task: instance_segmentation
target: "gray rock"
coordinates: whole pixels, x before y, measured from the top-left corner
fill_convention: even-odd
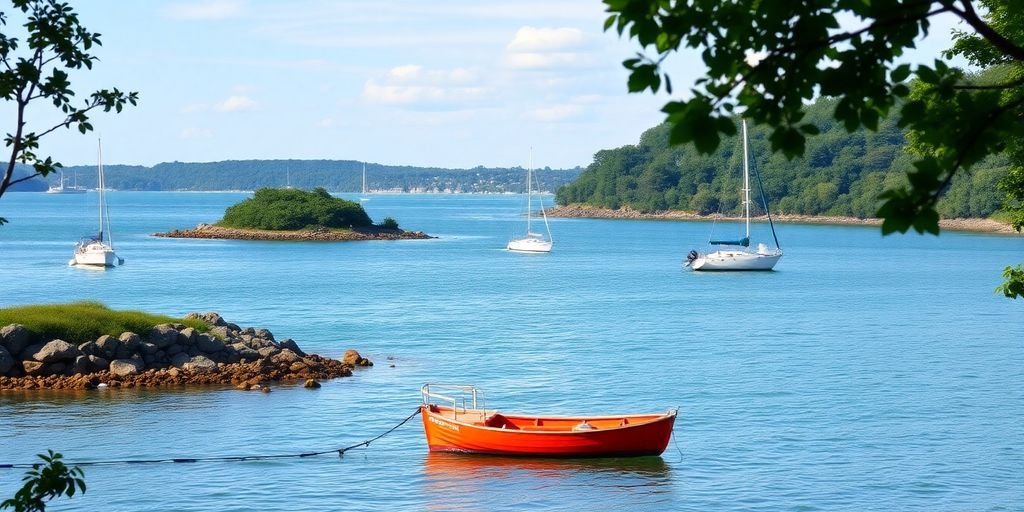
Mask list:
[[[275,356],[282,351],[278,348],[272,346],[270,347],[265,347],[258,350],[258,352],[261,358],[269,358]]]
[[[187,319],[199,319],[211,326],[223,326],[227,324],[222,317],[216,312],[209,312],[205,313],[190,313],[184,317]]]
[[[30,376],[35,376],[42,375],[44,364],[40,362],[31,360],[26,360],[22,362],[25,373]]]
[[[109,360],[115,357],[120,343],[118,339],[108,335],[103,335],[98,338],[95,343],[97,347],[101,350],[101,354],[97,354]]]
[[[186,353],[182,352],[174,355],[170,359],[170,364],[175,367],[180,368],[186,363],[190,362],[190,356]]]
[[[141,361],[134,359],[117,359],[109,363],[109,370],[114,374],[118,376],[125,376],[137,374],[143,370],[144,366]]]
[[[142,343],[141,339],[137,334],[129,332],[123,332],[118,339],[118,346],[115,355],[116,359],[127,359],[137,354],[141,343]]]
[[[289,338],[279,343],[281,349],[288,349],[302,357],[305,357],[307,354],[299,348],[296,342]]]
[[[22,324],[11,324],[0,328],[0,346],[6,349],[12,356],[20,354],[30,343],[30,333]]]
[[[231,346],[238,355],[240,359],[246,359],[250,361],[253,361],[260,358],[260,354],[255,350],[241,343],[237,343]]]
[[[185,327],[179,331],[178,336],[178,343],[185,346],[191,346],[196,341],[197,331],[193,328],[189,327]]]
[[[76,358],[74,362],[71,366],[71,374],[86,374],[91,373],[92,366],[88,355],[81,355]]]
[[[45,363],[54,363],[60,361],[72,361],[83,353],[74,345],[62,340],[57,339],[47,343],[37,352],[33,354],[32,359]]]
[[[274,337],[270,330],[262,328],[255,330],[255,336],[259,338],[265,339],[270,341],[274,341]]]
[[[210,359],[204,356],[195,356],[183,365],[182,368],[188,371],[199,373],[213,372],[217,370],[217,363]]]
[[[90,372],[96,372],[105,371],[109,369],[110,364],[108,360],[102,357],[89,355],[91,356],[87,356],[89,363]]]
[[[229,329],[227,330],[231,331],[233,333],[237,333],[241,331],[241,329],[238,325],[229,322],[224,325]]]
[[[148,335],[148,340],[158,348],[164,348],[178,341],[180,333],[170,324],[160,324],[152,328]]]
[[[45,364],[40,372],[41,375],[71,375],[72,365],[62,361]]]
[[[256,332],[254,328],[250,327],[246,328],[246,329],[242,330],[242,334],[245,335],[251,336],[255,336]]]
[[[219,326],[211,329],[206,335],[212,336],[218,338],[222,340],[228,340],[232,338],[232,334],[230,330],[225,326]],[[198,343],[200,338],[202,338],[203,334],[199,334],[196,342]]]
[[[279,353],[272,357],[273,362],[280,364],[291,364],[302,359],[295,353],[287,349],[283,349]]]
[[[17,361],[14,358],[4,346],[0,346],[0,376],[7,375],[9,371],[13,369]]]
[[[225,346],[224,342],[212,336],[201,334],[197,338],[195,346],[202,352],[207,353],[213,353],[223,351]]]
[[[157,352],[159,348],[156,344],[149,342],[141,342],[139,345],[139,353],[145,356],[151,356]]]
[[[22,360],[33,360],[33,355],[38,352],[43,348],[44,344],[40,343],[37,343],[24,347],[21,353],[16,355],[16,358]]]
[[[78,348],[82,353],[84,355],[91,355],[102,356],[104,351],[100,348],[95,341],[89,341],[79,345]]]
[[[167,347],[164,351],[167,356],[172,356],[179,353],[186,351],[182,344],[176,343]]]

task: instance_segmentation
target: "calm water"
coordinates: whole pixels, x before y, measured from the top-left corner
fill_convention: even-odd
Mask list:
[[[502,251],[509,236],[522,229],[521,198],[510,196],[375,196],[364,205],[375,220],[392,215],[404,227],[440,236],[437,240],[351,243],[279,243],[159,239],[150,234],[214,221],[245,193],[110,193],[115,242],[127,265],[103,273],[66,267],[74,240],[93,229],[95,195],[6,194],[0,208],[11,224],[0,227],[0,306],[86,299],[100,300],[112,307],[181,315],[193,311],[216,311],[241,326],[265,327],[311,351],[337,357],[354,347],[378,364],[352,378],[329,381],[317,392],[284,385],[267,394],[221,389],[177,391],[106,390],[77,393],[0,392],[0,463],[33,462],[34,454],[53,448],[72,461],[294,453],[345,447],[384,433],[416,409],[422,382],[474,383],[487,391],[488,406],[518,412],[577,413],[649,412],[681,407],[673,442],[661,458],[585,461],[539,461],[428,455],[418,418],[377,442],[344,455],[259,462],[87,467],[88,493],[51,504],[51,510],[578,510],[844,510],[957,511],[1024,510],[1024,304],[992,294],[1004,265],[1024,261],[1024,238],[966,234],[882,237],[876,228],[783,225],[778,231],[786,254],[774,273],[696,274],[681,269],[683,255],[709,237],[710,223],[554,219],[555,253],[535,257]],[[0,497],[13,496],[24,470],[0,470]]]

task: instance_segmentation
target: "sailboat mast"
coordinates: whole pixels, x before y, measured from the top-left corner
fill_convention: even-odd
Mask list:
[[[527,218],[527,235],[529,238],[531,231],[532,203],[532,177],[533,159],[532,148],[531,146],[527,181],[528,187],[528,195]]]
[[[745,221],[745,236],[749,239],[750,233],[750,195],[749,178],[748,145],[747,125],[745,119],[742,121],[743,141],[744,173],[744,183],[743,187],[744,191]]]
[[[98,228],[102,242],[102,239],[104,228],[103,222],[104,214],[104,188],[102,162],[102,150],[100,138],[98,139],[97,154],[97,171],[98,199],[99,203],[98,216]]]

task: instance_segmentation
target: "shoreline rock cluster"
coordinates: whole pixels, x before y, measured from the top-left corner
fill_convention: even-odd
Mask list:
[[[354,228],[348,231],[340,231],[323,228],[317,228],[309,230],[287,231],[279,231],[229,228],[207,224],[200,224],[192,229],[175,230],[163,233],[155,233],[153,236],[173,238],[226,239],[241,240],[304,241],[342,241],[375,240],[424,239],[436,238],[419,231],[392,230],[379,228]]]
[[[106,335],[77,345],[57,338],[33,344],[31,333],[23,325],[13,324],[0,328],[0,390],[19,389],[88,389],[103,385],[110,387],[152,387],[201,384],[229,384],[241,389],[268,389],[267,382],[306,380],[307,387],[320,387],[314,380],[350,376],[354,367],[374,364],[350,349],[341,361],[302,351],[292,339],[277,341],[268,329],[241,328],[212,313],[191,313],[185,318],[202,320],[212,327],[207,334],[181,324],[160,324],[141,335],[127,331],[116,337]]]
[[[646,213],[627,207],[616,209],[604,208],[578,204],[574,204],[547,209],[545,213],[551,217],[647,220],[727,221],[743,221],[741,217],[732,217],[719,214],[703,215],[691,212],[671,210],[658,212]],[[963,231],[1005,234],[1020,234],[1009,225],[992,219],[940,219],[939,224],[941,229],[955,231]],[[786,214],[773,214],[772,220],[781,223],[808,224],[881,226],[882,219],[866,218],[818,216]],[[766,216],[752,217],[752,221],[768,222]]]

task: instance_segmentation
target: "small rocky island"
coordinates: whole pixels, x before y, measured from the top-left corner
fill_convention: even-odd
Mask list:
[[[87,389],[99,387],[152,387],[206,384],[229,384],[241,389],[269,389],[268,382],[306,381],[306,387],[320,387],[316,380],[350,376],[356,366],[372,366],[372,362],[362,357],[354,350],[348,350],[341,361],[314,354],[307,354],[291,339],[277,341],[268,329],[243,328],[225,321],[218,313],[190,313],[185,320],[199,319],[211,327],[205,334],[182,324],[160,324],[143,333],[124,332],[117,337],[104,335],[94,340],[76,344],[60,339],[33,342],[33,333],[18,323],[0,328],[0,390],[21,389]]]
[[[256,191],[254,196],[226,209],[223,219],[214,225],[202,224],[192,229],[186,229],[154,234],[160,237],[183,238],[294,241],[335,241],[424,239],[435,238],[419,231],[403,231],[393,218],[388,217],[378,224],[374,223],[359,203],[332,196],[322,187],[311,191],[265,188]]]
[[[307,229],[288,231],[245,229],[231,228],[207,224],[201,224],[194,228],[178,230],[162,233],[155,233],[154,236],[172,238],[224,239],[241,240],[302,241],[340,241],[373,240],[428,239],[435,238],[420,231],[414,232],[410,231],[369,228],[333,229],[318,227]]]

